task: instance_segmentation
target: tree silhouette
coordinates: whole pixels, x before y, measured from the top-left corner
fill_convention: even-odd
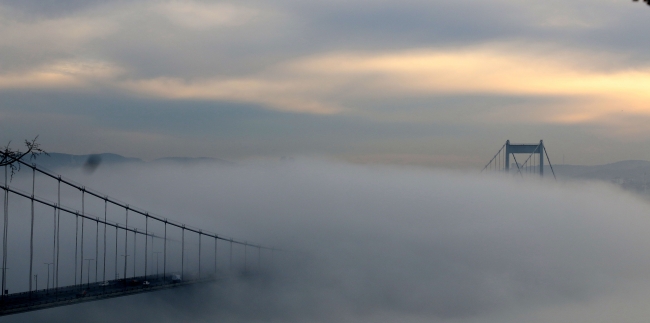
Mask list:
[[[650,6],[650,0],[643,0],[644,2]],[[638,2],[640,0],[633,0],[634,2]]]
[[[38,136],[36,136],[32,141],[25,140],[26,151],[22,152],[19,148],[15,150],[10,147],[11,143],[10,141],[0,152],[0,166],[7,166],[11,169],[11,173],[12,177],[16,172],[20,170],[21,165],[18,161],[25,157],[29,155],[29,160],[35,159],[41,154],[49,155],[47,152],[40,148],[40,144],[37,142]]]

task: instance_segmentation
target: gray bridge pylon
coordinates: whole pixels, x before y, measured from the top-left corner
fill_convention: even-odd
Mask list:
[[[509,139],[506,142],[489,162],[485,166],[481,172],[488,170],[506,172],[506,173],[510,172],[511,166],[515,165],[518,174],[522,176],[525,173],[539,174],[540,178],[544,176],[544,160],[546,159],[550,168],[554,178],[556,179],[556,176],[546,150],[543,140],[540,140],[539,143],[531,144],[511,144]],[[516,154],[528,154],[528,156],[524,162],[520,164],[516,158]],[[512,157],[514,163],[511,163],[510,158]]]

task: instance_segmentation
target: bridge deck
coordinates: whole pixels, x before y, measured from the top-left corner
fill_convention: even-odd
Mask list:
[[[126,280],[117,280],[107,281],[107,284],[98,283],[84,284],[73,286],[62,287],[57,289],[41,290],[30,293],[28,292],[12,294],[0,297],[0,316],[8,315],[86,302],[161,290],[180,287],[199,283],[203,283],[215,281],[217,277],[212,277],[200,279],[186,280],[178,282],[173,282],[169,279],[157,278],[150,276],[146,278],[150,285],[144,285],[144,277],[130,278]]]

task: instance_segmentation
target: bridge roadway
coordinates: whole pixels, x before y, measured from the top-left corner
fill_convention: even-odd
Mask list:
[[[125,282],[123,279],[107,281],[104,285],[102,282],[62,287],[55,289],[48,289],[31,292],[24,292],[0,296],[0,316],[8,315],[86,302],[130,295],[186,286],[194,284],[212,282],[217,280],[217,276],[211,276],[206,278],[185,280],[174,282],[169,277],[165,278],[161,276],[147,276],[148,285],[144,284],[144,277],[128,278]]]

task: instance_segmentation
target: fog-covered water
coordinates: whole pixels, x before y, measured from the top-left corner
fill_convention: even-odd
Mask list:
[[[648,203],[613,187],[599,184],[561,183],[435,170],[353,165],[319,160],[299,160],[290,162],[263,162],[240,165],[101,165],[92,175],[76,169],[62,170],[66,176],[130,204],[160,215],[231,236],[288,250],[273,259],[264,259],[265,274],[255,278],[230,280],[213,285],[120,298],[6,317],[3,321],[84,322],[414,322],[646,322],[650,277]],[[15,185],[26,179],[16,178]]]

